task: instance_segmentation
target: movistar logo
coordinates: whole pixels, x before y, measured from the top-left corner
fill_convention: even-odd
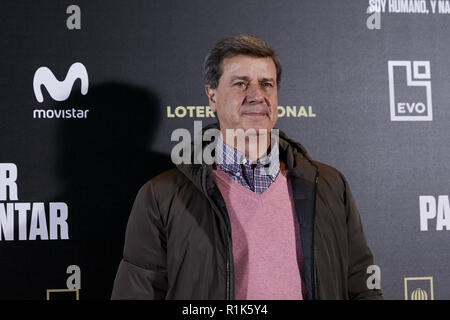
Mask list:
[[[71,65],[64,80],[63,81],[59,81],[48,67],[43,66],[37,69],[34,75],[33,82],[33,87],[35,96],[38,102],[42,103],[44,100],[42,93],[42,85],[46,88],[52,99],[56,101],[63,101],[69,98],[74,83],[77,79],[81,79],[81,94],[87,95],[89,83],[87,70],[83,64],[79,62],[76,62]]]

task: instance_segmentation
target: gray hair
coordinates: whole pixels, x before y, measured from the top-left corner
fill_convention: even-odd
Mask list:
[[[241,54],[256,57],[271,57],[276,67],[276,74],[277,88],[279,88],[280,84],[282,69],[278,56],[274,50],[263,39],[251,34],[240,34],[226,38],[216,43],[213,48],[210,49],[204,61],[204,71],[205,83],[214,89],[218,87],[219,80],[223,72],[222,65],[223,60],[228,57],[232,57]]]

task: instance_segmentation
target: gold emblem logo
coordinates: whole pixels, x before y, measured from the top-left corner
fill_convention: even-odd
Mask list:
[[[405,277],[404,280],[405,300],[434,300],[433,281],[433,277]]]
[[[79,300],[79,289],[47,289],[46,292],[46,300],[56,300],[54,299],[60,300],[58,299],[67,300]]]

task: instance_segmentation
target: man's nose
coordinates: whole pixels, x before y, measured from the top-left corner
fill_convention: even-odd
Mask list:
[[[251,104],[255,104],[262,103],[265,101],[264,97],[264,93],[262,89],[259,84],[253,84],[249,86],[247,90],[247,94],[246,99],[247,99],[247,103]]]

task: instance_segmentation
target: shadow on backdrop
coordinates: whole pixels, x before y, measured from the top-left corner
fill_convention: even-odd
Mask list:
[[[56,200],[67,202],[69,209],[69,229],[70,243],[64,255],[65,263],[77,264],[81,270],[81,282],[80,299],[110,299],[114,279],[122,254],[126,224],[138,189],[147,181],[159,173],[174,167],[168,155],[148,151],[161,120],[160,105],[157,96],[142,88],[120,83],[106,83],[101,85],[90,87],[87,95],[73,94],[69,100],[56,105],[55,109],[71,107],[90,110],[87,119],[67,119],[63,120],[59,138],[58,173],[64,185],[64,192]]]

